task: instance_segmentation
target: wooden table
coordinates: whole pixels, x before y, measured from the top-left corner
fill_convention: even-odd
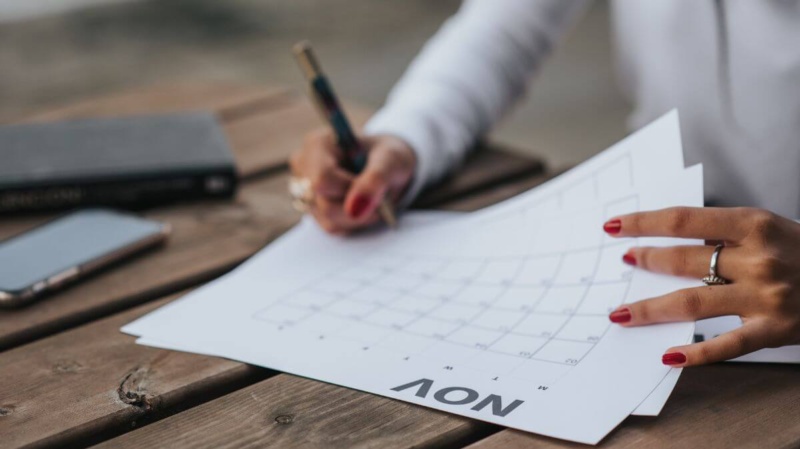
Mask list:
[[[82,447],[98,444],[102,447],[305,447],[350,448],[471,447],[475,448],[564,447],[577,445],[516,431],[369,394],[227,360],[134,345],[134,338],[119,333],[119,327],[233,268],[296,223],[300,216],[292,210],[285,192],[288,153],[300,144],[303,133],[318,125],[316,116],[299,93],[280,88],[200,84],[148,88],[96,99],[39,114],[24,121],[205,109],[216,110],[233,147],[243,182],[236,201],[191,203],[147,210],[144,215],[173,224],[174,232],[168,245],[24,309],[0,313],[0,447]],[[800,447],[800,369],[792,365],[721,364],[686,370],[660,418],[630,418],[601,444],[608,447]],[[541,162],[485,147],[474,155],[457,176],[422,197],[416,206],[471,211],[533,187],[549,177]],[[1,219],[0,238],[9,236],[50,218],[42,215]],[[357,122],[364,122],[370,111],[349,107]]]

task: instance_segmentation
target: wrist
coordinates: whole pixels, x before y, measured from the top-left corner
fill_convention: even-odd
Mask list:
[[[416,153],[412,147],[404,140],[398,137],[390,135],[375,136],[381,142],[382,146],[393,153],[393,157],[396,159],[397,167],[405,171],[411,172],[412,174],[417,164],[417,158]]]

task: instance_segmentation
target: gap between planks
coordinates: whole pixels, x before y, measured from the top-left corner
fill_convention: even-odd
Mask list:
[[[221,359],[154,349],[133,344],[134,338],[120,333],[119,328],[128,322],[177,298],[177,294],[1,354],[0,372],[4,380],[0,387],[0,431],[3,447],[77,447],[96,443],[157,419],[186,409],[269,377],[275,372]]]
[[[166,248],[94,276],[91,280],[74,286],[45,300],[22,309],[0,312],[0,350],[7,349],[209,280],[231,269],[293,223],[297,218],[287,206],[283,185],[273,185],[269,198],[284,215],[267,217],[258,225],[267,228],[277,226],[272,236],[259,237],[257,230],[247,229],[248,234],[241,238],[222,222],[253,226],[253,216],[264,215],[262,199],[241,192],[235,203],[203,202],[151,209],[144,216],[172,222],[175,229],[171,241]],[[306,99],[280,89],[236,88],[228,85],[192,86],[180,88],[152,88],[84,102],[77,105],[34,117],[36,121],[112,114],[133,114],[148,111],[162,112],[203,107],[219,110],[221,115],[236,118],[224,124],[244,180],[242,192],[252,184],[264,179],[284,179],[288,154],[301,143],[303,133],[320,125],[317,118]],[[469,161],[459,175],[421,198],[421,203],[431,206],[508,180],[505,175],[512,179],[542,171],[542,162],[487,149]],[[38,215],[0,224],[0,234],[10,235],[46,218]],[[225,248],[231,245],[240,250],[234,254],[221,254],[217,251],[198,254],[193,245],[206,248],[216,241]],[[356,106],[349,108],[356,123],[364,123],[370,111]],[[201,255],[206,256],[205,265],[186,268]],[[175,275],[175,267],[185,271]],[[286,216],[293,218],[286,224]]]
[[[151,300],[168,292],[194,285],[204,280],[209,279],[231,268],[248,256],[245,255],[240,258],[231,262],[223,266],[217,266],[215,271],[210,271],[198,274],[195,278],[187,277],[183,279],[184,283],[174,283],[170,285],[163,290],[154,289],[139,297],[131,296],[131,301],[121,302],[115,306],[111,306],[104,304],[90,313],[81,313],[73,315],[77,321],[62,321],[56,320],[54,327],[49,329],[50,333],[69,327],[73,326],[81,322],[88,321],[130,306],[136,303]],[[196,403],[188,399],[184,402],[177,402],[171,407],[165,403],[156,401],[163,406],[159,408],[160,412],[158,413],[146,411],[147,407],[142,407],[141,404],[147,404],[148,400],[146,396],[143,398],[139,396],[134,392],[130,403],[127,405],[140,411],[145,410],[145,414],[150,420],[163,416],[168,415],[178,410],[183,406],[189,406]],[[218,225],[220,221],[225,221],[226,217],[231,218],[231,213],[234,224],[241,225],[242,218],[241,213],[236,210],[242,207],[239,203],[231,207],[231,205],[222,205],[223,211],[219,213],[219,217],[211,220],[217,222]],[[67,429],[53,436],[55,442],[63,442],[68,441],[73,432],[77,432],[78,436],[82,434],[79,430],[71,429]],[[0,408],[10,413],[5,413],[6,417],[18,414],[14,411],[24,410],[24,408],[17,408],[12,404],[0,404]],[[250,118],[243,111],[253,107],[251,105],[236,111],[232,115],[237,117],[237,120],[245,122]],[[266,171],[269,175],[268,178],[281,178],[280,173],[284,172],[279,168],[274,171]],[[459,196],[459,185],[466,185],[469,189],[470,183],[460,184],[456,183],[456,188],[450,187],[452,196]],[[147,372],[142,372],[140,366],[135,366],[131,368],[133,373],[139,373],[135,376],[146,376]],[[108,435],[101,430],[98,432],[93,431],[92,434],[104,435],[100,439],[113,435],[115,433],[112,429]],[[197,403],[202,403],[214,396],[206,391],[203,399],[197,399]],[[62,363],[57,365],[66,372],[70,372],[70,363]],[[243,383],[233,382],[236,386],[232,389],[235,389],[250,383],[255,379],[251,379]],[[128,382],[124,385],[131,385],[140,386],[141,382],[132,382],[134,375],[128,378]],[[224,386],[228,381],[224,379],[215,379],[214,385],[218,385],[216,382]],[[486,177],[478,173],[480,176],[472,175],[472,178],[484,182]],[[205,219],[211,218],[215,214],[207,213],[198,214]],[[298,116],[303,116],[302,107],[291,106],[296,109]],[[469,435],[478,435],[486,432],[477,430],[466,433]],[[251,178],[254,182],[262,178],[256,173]],[[256,202],[263,203],[263,194],[260,194]],[[288,228],[294,221],[290,220],[284,225]],[[263,237],[255,237],[263,246]],[[215,387],[212,385],[205,385],[211,392]],[[291,215],[291,211],[284,211],[282,216]],[[280,234],[283,229],[275,231],[273,237]],[[245,218],[243,221],[252,224],[252,219]],[[37,343],[19,349],[26,349],[29,347],[36,347]],[[281,199],[285,201],[283,193],[281,188]],[[442,195],[443,200],[447,199],[449,195]],[[124,390],[126,398],[129,390]],[[50,338],[59,338],[60,334]],[[191,212],[186,216],[191,218]],[[263,103],[255,102],[254,104],[265,104]],[[250,195],[251,201],[254,195]],[[91,327],[95,323],[87,325]],[[169,212],[160,211],[164,214]],[[163,397],[170,397],[168,394]],[[140,290],[139,295],[143,294]],[[197,395],[193,396],[196,400]],[[115,428],[112,424],[111,429]],[[274,190],[274,188],[270,188],[269,190]],[[34,335],[30,338],[36,338]],[[254,129],[251,125],[250,129]],[[284,178],[281,182],[285,182]],[[186,206],[190,208],[194,206]],[[195,209],[194,213],[198,213]],[[459,441],[467,441],[455,439]],[[255,208],[260,210],[260,207]],[[271,236],[266,239],[269,240]],[[57,404],[50,404],[54,406]],[[468,439],[472,437],[465,437]],[[151,416],[154,418],[149,418]]]
[[[172,300],[173,296],[76,328],[0,354],[0,375],[6,380],[0,388],[0,409],[8,411],[0,419],[0,432],[7,436],[5,442],[9,447],[32,446],[44,447],[85,445],[116,436],[144,424],[151,423],[216,398],[223,392],[238,390],[269,376],[271,373],[248,375],[252,367],[222,359],[154,349],[133,344],[134,338],[119,333],[120,326],[151,310]],[[282,374],[275,383],[253,388],[271,390],[274,386],[285,393],[284,400],[274,413],[291,411],[294,399],[301,401],[329,416],[325,422],[331,431],[346,433],[337,436],[343,448],[353,444],[370,445],[375,428],[391,433],[390,438],[382,441],[393,447],[440,447],[457,447],[480,439],[500,429],[495,426],[460,418],[409,404]],[[381,413],[364,422],[332,419],[324,404],[312,405],[320,398],[319,391],[333,392],[332,404],[349,403],[372,410],[376,406]],[[289,431],[279,426],[277,432],[287,435],[307,432],[295,424]],[[294,398],[287,387],[300,384],[302,394]],[[421,426],[429,430],[413,439],[407,436]],[[365,429],[355,437],[346,429],[348,425]],[[509,196],[519,192],[510,188],[505,191]],[[517,189],[525,189],[528,185],[519,183]],[[381,425],[382,420],[388,420],[389,426]],[[314,427],[313,420],[304,422]],[[391,418],[397,411],[399,419]]]
[[[287,177],[283,174],[245,184],[235,202],[215,202],[190,204],[149,211],[144,216],[157,220],[170,222],[175,230],[167,245],[111,269],[98,273],[85,281],[28,307],[0,312],[0,348],[10,348],[157,298],[215,278],[234,267],[296,223],[300,219],[283,192]]]
[[[261,179],[278,177],[285,172],[287,155],[301,142],[302,134],[317,125],[317,119],[306,100],[286,89],[251,87],[239,87],[235,85],[190,85],[180,87],[154,87],[87,101],[28,118],[35,121],[110,115],[127,115],[148,112],[159,113],[203,108],[215,110],[220,116],[228,118],[223,123],[244,180],[241,190],[246,190],[248,185]],[[109,314],[212,279],[231,269],[271,239],[259,241],[234,257],[215,256],[220,262],[187,272],[184,278],[161,276],[162,282],[152,282],[139,289],[124,277],[143,276],[148,270],[140,265],[150,261],[180,258],[180,254],[173,254],[175,245],[187,240],[182,233],[206,229],[208,238],[215,238],[207,232],[222,226],[218,223],[187,224],[193,214],[207,221],[210,214],[197,209],[207,207],[224,216],[232,216],[234,223],[240,222],[243,209],[240,198],[232,205],[216,202],[196,202],[152,209],[144,213],[152,218],[174,221],[175,232],[167,247],[96,275],[91,279],[25,308],[0,312],[0,350],[7,349]],[[49,219],[54,215],[37,214],[8,220],[0,226],[0,235],[8,237]],[[356,107],[358,121],[366,120],[367,110]],[[103,289],[113,285],[108,291],[118,296],[105,299]],[[279,223],[287,221],[278,217],[271,217]],[[278,208],[293,217],[291,210]],[[280,226],[276,231],[282,232],[287,226]],[[283,192],[285,186],[273,186]],[[129,288],[120,290],[121,285]]]

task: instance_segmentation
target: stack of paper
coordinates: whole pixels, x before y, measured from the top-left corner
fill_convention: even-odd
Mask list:
[[[680,373],[661,364],[663,350],[692,340],[694,323],[678,323],[627,329],[610,323],[607,315],[620,304],[700,284],[694,281],[656,275],[624,265],[620,257],[633,245],[674,245],[679,241],[662,238],[612,239],[602,231],[602,223],[615,215],[679,205],[703,206],[701,166],[684,169],[677,114],[673,112],[548,184],[486,209],[448,219],[437,216],[407,216],[398,230],[375,232],[355,238],[328,237],[308,219],[229,274],[122,328],[143,344],[226,357],[536,433],[594,445],[630,414],[658,415]]]

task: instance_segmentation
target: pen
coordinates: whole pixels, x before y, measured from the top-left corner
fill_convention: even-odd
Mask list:
[[[345,168],[354,173],[359,174],[366,165],[367,153],[360,144],[350,125],[329,81],[322,71],[318,61],[308,41],[301,41],[292,48],[296,58],[309,84],[310,95],[323,118],[332,126],[337,138],[337,143],[345,155]],[[384,198],[378,208],[381,218],[391,227],[396,226],[396,218],[391,204],[388,198]]]

